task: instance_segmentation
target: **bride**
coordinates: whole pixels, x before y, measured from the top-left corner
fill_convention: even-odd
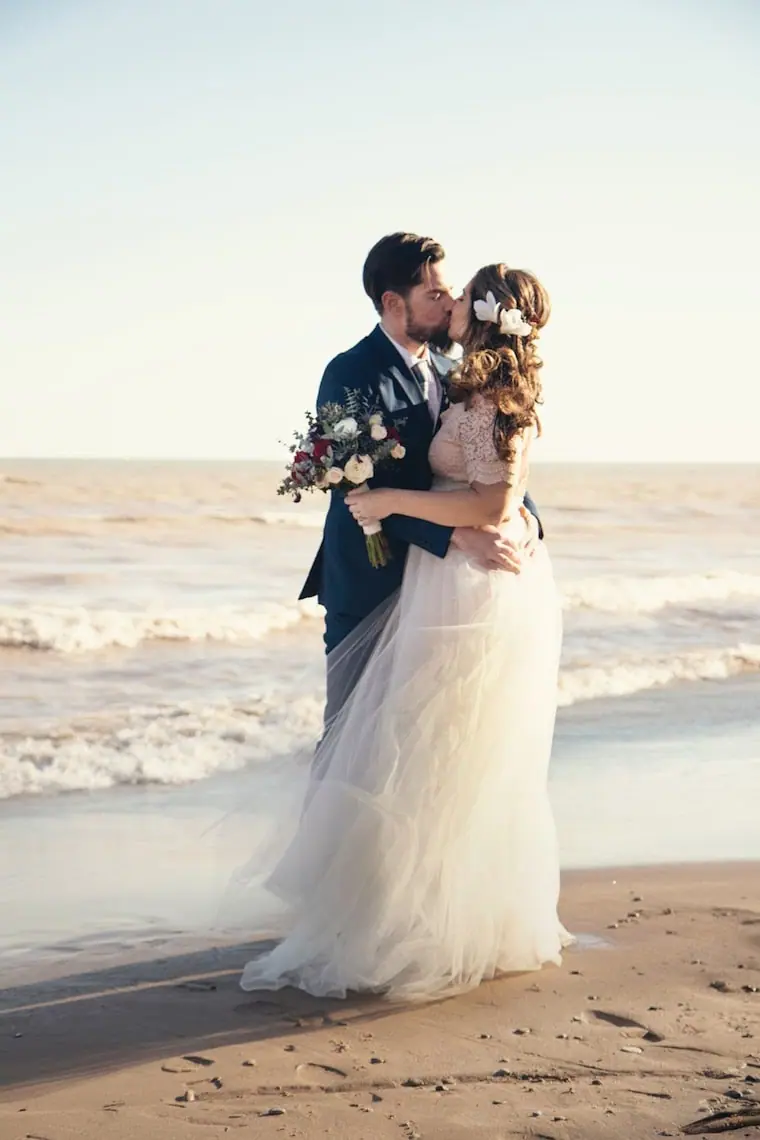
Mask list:
[[[559,882],[557,841],[546,787],[554,725],[562,614],[547,552],[543,542],[520,574],[486,573],[455,549],[442,560],[415,546],[410,549],[401,590],[329,657],[329,670],[358,669],[379,622],[383,628],[353,693],[319,744],[298,830],[266,885],[291,908],[291,930],[277,948],[247,963],[240,984],[247,990],[294,986],[320,996],[343,997],[349,990],[380,992],[392,998],[419,1000],[472,987],[499,974],[557,964],[568,937],[557,917]],[[429,493],[385,488],[350,494],[347,503],[359,523],[401,514],[451,526],[498,525],[517,540],[527,524],[523,505],[531,446],[539,433],[540,367],[536,341],[551,312],[547,293],[533,274],[493,264],[480,270],[454,305],[449,333],[465,350],[450,389],[451,403],[429,453],[435,481]]]

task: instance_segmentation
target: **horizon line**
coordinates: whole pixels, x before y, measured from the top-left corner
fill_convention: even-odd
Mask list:
[[[37,463],[60,462],[106,463],[270,463],[288,467],[287,458],[266,456],[208,456],[198,455],[178,456],[156,455],[137,456],[123,455],[114,456],[102,455],[0,455],[0,463]],[[532,463],[533,467],[558,465],[569,466],[687,466],[695,467],[744,466],[760,466],[760,459],[656,459],[634,458],[627,459],[589,458],[578,459],[568,458],[547,459],[537,457]]]

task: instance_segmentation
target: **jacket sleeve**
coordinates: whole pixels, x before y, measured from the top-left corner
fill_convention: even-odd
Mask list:
[[[544,539],[544,531],[540,517],[535,503],[527,492],[524,496],[524,504],[527,509],[536,519],[538,523],[539,533],[539,538]]]
[[[340,360],[336,359],[327,366],[323,375],[318,392],[316,403],[316,410],[328,403],[344,403],[347,388],[358,386],[354,384],[348,384],[346,376],[341,375]]]
[[[383,528],[393,539],[417,546],[440,558],[445,557],[448,551],[454,527],[446,527],[430,522],[392,514],[383,521]]]

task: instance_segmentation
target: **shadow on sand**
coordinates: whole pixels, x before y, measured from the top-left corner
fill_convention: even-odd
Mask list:
[[[272,941],[216,947],[132,964],[71,974],[53,981],[19,985],[0,990],[0,1090],[91,1076],[122,1067],[196,1054],[236,1043],[252,1043],[334,1024],[346,1024],[386,1017],[401,1007],[376,997],[350,997],[345,1000],[317,999],[291,989],[270,993],[244,993],[237,984],[245,961],[271,948]]]

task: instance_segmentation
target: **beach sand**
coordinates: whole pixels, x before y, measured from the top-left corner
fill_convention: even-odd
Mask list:
[[[681,1128],[701,1119],[706,1135],[711,1113],[746,1111],[735,1135],[760,1135],[760,865],[747,863],[574,872],[565,876],[562,917],[580,938],[561,968],[502,979],[463,996],[420,1006],[394,1007],[375,998],[325,1002],[287,990],[278,994],[243,994],[236,983],[251,946],[180,947],[160,942],[119,966],[73,955],[66,977],[51,978],[44,970],[0,994],[0,1139],[5,1140],[181,1140],[192,1137],[332,1137],[454,1140],[523,1137],[590,1140],[682,1135]]]

